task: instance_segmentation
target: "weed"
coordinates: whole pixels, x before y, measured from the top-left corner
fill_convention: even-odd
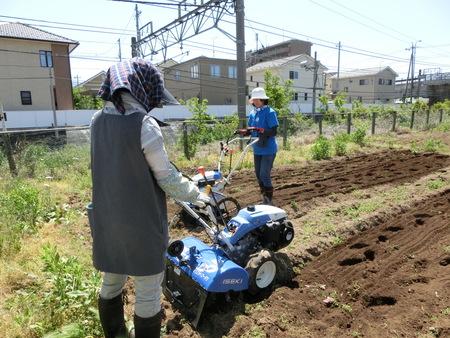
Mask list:
[[[432,180],[431,181],[427,181],[427,183],[426,183],[429,188],[434,190],[448,185],[449,183],[445,181],[441,180],[436,181]]]
[[[432,138],[431,138],[427,140],[424,145],[424,150],[428,151],[429,152],[436,152],[436,151],[444,146],[441,140],[437,141],[436,141]]]
[[[320,160],[330,158],[331,154],[331,142],[328,140],[322,135],[321,134],[310,149],[310,151],[312,158],[316,160]]]
[[[366,133],[367,125],[363,124],[357,128],[355,132],[351,134],[351,141],[361,146],[365,145],[366,143]]]
[[[252,327],[252,329],[241,336],[243,338],[261,338],[266,337],[266,335],[259,326],[256,325]]]
[[[15,316],[15,321],[19,323],[31,323],[30,328],[35,334],[39,336],[51,332],[62,331],[71,332],[70,337],[79,337],[91,334],[101,334],[101,330],[97,311],[93,310],[96,306],[101,276],[99,272],[92,272],[86,271],[83,265],[75,257],[65,258],[60,255],[56,247],[46,243],[43,248],[44,253],[40,257],[44,265],[43,270],[46,282],[39,282],[27,288],[16,292],[16,297],[9,300],[8,306]],[[36,308],[40,311],[29,311]]]
[[[334,237],[333,240],[333,245],[337,245],[342,243],[344,240],[343,238],[339,237]]]
[[[339,306],[344,310],[344,311],[349,313],[353,311],[352,310],[351,306],[350,306],[346,304],[343,304]]]

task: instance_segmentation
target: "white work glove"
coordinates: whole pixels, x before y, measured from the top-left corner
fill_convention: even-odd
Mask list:
[[[210,205],[210,197],[206,194],[202,192],[201,191],[196,202],[194,203],[197,205],[201,208],[205,208],[209,203]]]

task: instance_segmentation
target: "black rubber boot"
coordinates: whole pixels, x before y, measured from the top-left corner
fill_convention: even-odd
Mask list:
[[[260,189],[260,193],[261,193],[263,197],[262,202],[259,203],[261,204],[265,204],[266,200],[265,189],[264,185],[260,184],[259,185]]]
[[[119,295],[111,299],[103,299],[99,297],[98,302],[99,314],[102,327],[106,338],[124,338],[128,336],[127,329],[125,324],[122,294]]]
[[[162,309],[159,313],[152,317],[146,318],[139,317],[135,313],[134,320],[134,333],[136,338],[159,338],[160,336],[162,317]]]
[[[264,199],[262,204],[272,205],[273,191],[274,190],[273,187],[264,187],[264,195],[263,193]]]

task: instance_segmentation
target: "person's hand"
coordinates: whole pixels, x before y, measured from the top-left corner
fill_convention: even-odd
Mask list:
[[[201,209],[207,208],[206,207],[207,204],[204,202],[200,200],[198,200],[195,202],[195,206],[196,205]]]
[[[201,191],[198,197],[196,202],[194,203],[197,204],[200,208],[204,208],[209,204],[210,204],[211,199],[210,198],[208,195],[202,192]]]
[[[249,127],[248,130],[255,131],[260,133],[264,133],[264,129],[263,128],[255,127]]]
[[[235,134],[237,134],[241,135],[246,136],[250,135],[251,131],[247,129],[239,129],[235,131]]]

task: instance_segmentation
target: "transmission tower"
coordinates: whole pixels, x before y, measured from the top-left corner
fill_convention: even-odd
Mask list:
[[[161,53],[165,62],[167,59],[167,52],[168,48],[180,44],[182,49],[182,42],[202,33],[206,32],[212,29],[217,29],[229,38],[236,43],[237,65],[237,70],[238,114],[240,121],[240,128],[243,126],[246,115],[245,109],[246,105],[246,82],[245,49],[244,0],[213,0],[203,3],[203,0],[200,5],[192,5],[196,8],[184,15],[181,15],[181,9],[188,5],[186,0],[178,2],[178,18],[158,30],[154,31],[152,22],[148,23],[139,29],[138,39],[132,39],[132,46],[134,51],[141,51],[141,57],[152,56]],[[218,26],[220,21],[226,14],[233,14],[234,12],[236,19],[236,35],[234,36]],[[155,2],[149,1],[123,0],[114,0],[119,1],[146,4],[155,4]]]

